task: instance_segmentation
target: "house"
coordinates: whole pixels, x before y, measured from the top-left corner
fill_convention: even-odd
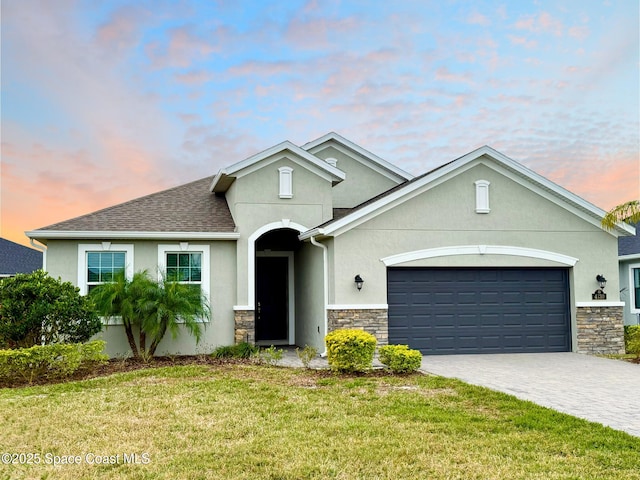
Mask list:
[[[371,331],[381,343],[404,343],[427,354],[566,351],[614,353],[623,352],[622,315],[617,276],[617,239],[634,233],[626,224],[606,232],[599,224],[605,212],[486,145],[417,178],[336,133],[330,133],[301,146],[286,141],[220,170],[216,175],[26,233],[47,246],[46,267],[51,274],[76,283],[84,294],[118,268],[126,271],[178,269],[185,282],[200,285],[210,300],[212,313],[199,346],[187,335],[164,339],[157,352],[189,354],[243,341],[266,345],[312,345],[324,351],[324,335],[335,328],[352,327]],[[121,327],[111,326],[102,333],[111,355],[129,352]],[[593,300],[599,274],[610,278],[606,299]]]
[[[30,273],[43,267],[43,256],[42,252],[2,238],[0,238],[0,278],[12,277],[19,273]]]
[[[636,231],[636,235],[629,237],[620,237],[618,240],[618,250],[620,295],[625,303],[624,314],[624,325],[636,325],[640,324],[640,235],[638,235],[638,228],[640,224],[635,224]]]

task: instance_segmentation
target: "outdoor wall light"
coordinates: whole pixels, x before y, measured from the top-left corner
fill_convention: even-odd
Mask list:
[[[603,275],[599,274],[596,276],[596,280],[598,283],[600,288],[595,291],[592,295],[592,299],[595,300],[606,300],[606,295],[603,290],[605,288],[607,280],[606,279]]]
[[[364,281],[359,274],[357,274],[354,279],[356,286],[359,292],[361,290],[363,285]]]

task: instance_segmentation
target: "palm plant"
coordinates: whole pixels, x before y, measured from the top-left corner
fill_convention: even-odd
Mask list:
[[[149,358],[153,356],[160,342],[168,330],[174,338],[178,336],[181,324],[199,341],[201,337],[201,319],[208,318],[210,311],[208,303],[198,286],[183,284],[165,279],[158,281],[153,280],[146,270],[135,273],[131,280],[127,279],[123,272],[116,275],[112,281],[96,287],[90,294],[100,314],[108,318],[120,317],[134,358]],[[139,330],[138,344],[135,339],[134,329]],[[151,341],[147,350],[147,340]]]
[[[142,329],[149,335],[151,342],[148,352],[150,356],[154,355],[158,345],[165,335],[169,331],[174,339],[180,334],[180,324],[199,342],[202,332],[200,327],[204,325],[201,320],[209,317],[210,309],[206,298],[198,285],[185,284],[163,278],[158,284],[153,298],[147,299],[144,306],[145,317],[142,324]]]
[[[640,200],[633,200],[617,206],[610,210],[602,219],[602,226],[607,229],[612,229],[620,222],[625,222],[631,224],[636,224],[640,222]]]

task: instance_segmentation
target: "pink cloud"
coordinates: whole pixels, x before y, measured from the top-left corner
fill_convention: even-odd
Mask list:
[[[512,35],[508,35],[508,37],[513,44],[516,45],[520,45],[528,49],[532,49],[537,47],[537,41],[533,40],[529,40],[526,38]]]
[[[304,49],[319,49],[339,45],[344,39],[345,35],[354,34],[360,27],[360,21],[355,17],[347,17],[334,19],[322,17],[308,19],[294,18],[289,24],[285,32],[285,37],[293,48]]]
[[[196,61],[207,57],[214,52],[220,51],[220,47],[213,42],[212,38],[208,39],[202,38],[194,32],[192,27],[185,26],[172,29],[168,33],[167,46],[154,42],[146,45],[145,49],[146,53],[156,67],[176,67],[185,68],[189,67]]]
[[[562,22],[552,16],[547,12],[541,12],[540,14],[527,16],[523,17],[516,21],[514,27],[519,30],[524,30],[535,33],[545,32],[546,33],[550,33],[556,36],[562,36],[564,28]]]
[[[470,84],[470,85],[474,83],[472,76],[469,72],[462,73],[460,74],[451,72],[447,67],[441,67],[436,70],[435,75],[435,79],[440,81],[462,83]]]

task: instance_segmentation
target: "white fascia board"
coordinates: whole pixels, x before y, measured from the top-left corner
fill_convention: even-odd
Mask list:
[[[253,164],[234,174],[234,178],[240,178],[244,176],[260,170],[269,165],[278,161],[285,159],[309,171],[334,184],[336,183],[336,177],[322,168],[301,159],[300,159],[298,155],[284,150],[285,151],[278,152],[268,158]],[[343,176],[345,176],[344,172],[341,172]],[[341,181],[345,178],[337,180]]]
[[[504,168],[503,174],[510,171],[515,173],[509,176],[523,185],[595,225],[600,226],[599,222],[606,212],[583,199],[548,180],[488,146],[483,146],[467,154],[440,168],[418,180],[400,188],[394,192],[330,224],[323,228],[323,234],[337,236],[366,221],[372,217],[388,210],[398,204],[410,199],[426,190],[437,186],[452,176],[459,174],[482,162],[481,156],[489,156],[494,161],[483,163],[488,167],[496,169],[495,164]],[[619,226],[619,231],[626,235],[633,235],[634,228],[625,224]]]
[[[303,149],[313,153],[317,152],[316,148],[326,142],[331,140],[344,146],[360,155],[368,159],[373,163],[385,169],[406,180],[411,180],[414,176],[389,162],[334,132],[331,132],[317,139],[307,143],[302,146]]]
[[[316,228],[309,230],[302,233],[298,236],[298,240],[302,241],[306,240],[312,237],[321,236],[323,236],[325,233],[323,228]]]
[[[619,262],[623,262],[633,260],[640,259],[640,253],[636,253],[634,254],[630,254],[626,255],[618,256],[618,260]]]
[[[462,157],[454,162],[455,163],[461,160],[465,163],[471,161],[484,155],[488,156],[532,182],[539,184],[542,188],[551,192],[566,202],[576,207],[585,211],[594,217],[600,220],[603,218],[606,212],[593,204],[522,165],[512,159],[488,146],[485,145]],[[623,235],[635,235],[635,229],[627,224],[620,223],[616,226],[616,230]]]
[[[332,175],[337,180],[344,180],[346,174],[337,168],[332,166],[299,147],[289,141],[285,141],[225,168],[221,171],[225,175],[231,176],[244,169],[262,161],[267,158],[283,151],[288,150]]]
[[[29,238],[38,239],[142,239],[148,239],[152,240],[159,239],[222,240],[235,240],[240,238],[240,234],[236,232],[155,232],[133,231],[70,231],[48,230],[26,231],[25,233]]]

